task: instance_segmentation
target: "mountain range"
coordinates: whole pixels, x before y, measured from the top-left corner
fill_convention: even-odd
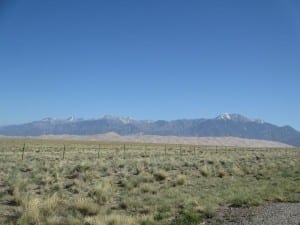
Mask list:
[[[45,118],[41,120],[23,124],[4,126],[0,127],[0,135],[9,136],[29,136],[52,135],[60,135],[64,134],[75,135],[89,135],[102,134],[110,132],[114,132],[120,135],[134,135],[138,134],[149,135],[196,137],[234,137],[252,139],[267,140],[280,142],[295,146],[300,146],[300,132],[289,126],[278,126],[256,119],[250,119],[242,115],[225,113],[220,115],[215,118],[207,119],[181,119],[168,121],[164,120],[137,120],[126,117],[119,117],[107,115],[100,118],[92,119],[77,119],[73,116],[66,119],[49,118]]]

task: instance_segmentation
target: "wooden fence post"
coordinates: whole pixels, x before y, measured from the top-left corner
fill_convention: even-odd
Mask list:
[[[63,161],[65,157],[65,152],[66,148],[64,143],[63,156]]]
[[[22,149],[22,162],[24,158],[25,146],[25,142]]]
[[[165,157],[167,154],[167,145],[165,143],[164,153],[165,151]]]
[[[123,157],[125,160],[125,153],[126,147],[124,143],[123,148]]]
[[[99,143],[98,156],[98,160],[100,156],[101,145]]]

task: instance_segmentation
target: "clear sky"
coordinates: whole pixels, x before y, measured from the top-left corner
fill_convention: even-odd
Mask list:
[[[0,0],[0,125],[38,120],[48,116],[63,118],[72,115],[77,117],[90,118],[108,114],[127,116],[139,119],[165,119],[214,117],[221,113],[228,112],[240,113],[251,118],[259,118],[280,125],[289,124],[300,130],[300,0],[253,0],[249,1],[233,0],[150,0],[114,0],[110,1],[74,0]]]

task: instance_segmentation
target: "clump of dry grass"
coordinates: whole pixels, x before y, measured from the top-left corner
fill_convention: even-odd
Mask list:
[[[145,183],[141,185],[140,188],[141,192],[144,193],[156,193],[156,191],[153,185],[152,185],[148,183]]]
[[[14,186],[13,195],[16,202],[16,203],[20,205],[21,204],[24,202],[24,198],[27,196],[23,193],[26,192],[26,188],[28,184],[28,179],[18,176],[16,179],[16,182]]]
[[[90,199],[85,197],[77,197],[72,201],[74,202],[70,202],[70,207],[75,209],[77,210],[84,215],[96,215],[99,209],[99,206]]]
[[[114,189],[112,181],[108,180],[105,180],[101,182],[97,184],[96,184],[92,190],[89,195],[97,201],[97,203],[102,204],[104,204],[108,202],[113,195],[114,191]]]
[[[41,200],[37,198],[32,198],[34,199],[28,199],[24,206],[23,214],[22,215],[18,222],[21,225],[40,224],[41,221],[40,214]]]
[[[112,214],[108,215],[104,215],[90,216],[85,218],[84,220],[85,224],[94,225],[135,225],[140,224],[141,221],[146,220],[152,220],[150,217],[146,216],[139,216],[135,217],[126,215],[118,214]]]
[[[185,175],[177,175],[176,180],[176,184],[179,185],[184,185],[185,184],[187,179]]]
[[[66,218],[62,216],[61,216],[53,215],[55,216],[50,216],[46,218],[46,224],[51,225],[62,225],[67,224]]]
[[[200,169],[200,174],[204,177],[208,177],[209,175],[209,171],[207,167],[206,166]]]
[[[197,204],[195,207],[196,212],[200,213],[204,213],[205,212],[205,208],[201,205]]]
[[[122,200],[119,204],[119,207],[124,210],[126,210],[128,207],[128,203],[126,201]]]
[[[235,176],[244,176],[244,172],[239,168],[235,165],[233,165],[233,167],[231,169],[231,174]]]
[[[163,170],[159,170],[158,172],[154,173],[154,176],[155,180],[160,181],[166,180],[167,176],[168,178],[168,173],[167,172]]]
[[[218,177],[222,178],[229,175],[228,174],[225,170],[219,170],[218,173]]]

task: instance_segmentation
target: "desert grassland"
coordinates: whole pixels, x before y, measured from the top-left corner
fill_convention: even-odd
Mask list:
[[[215,147],[182,145],[180,150],[180,145],[140,144],[126,143],[124,153],[124,143],[99,143],[91,142],[7,139],[0,139],[0,224],[41,225],[155,225],[161,224],[172,225],[199,224],[203,221],[214,216],[219,207],[229,205],[237,207],[257,206],[266,201],[295,202],[300,202],[300,149],[255,149],[231,147]],[[26,141],[24,156],[22,161],[22,147]],[[64,144],[67,148],[63,154]]]

